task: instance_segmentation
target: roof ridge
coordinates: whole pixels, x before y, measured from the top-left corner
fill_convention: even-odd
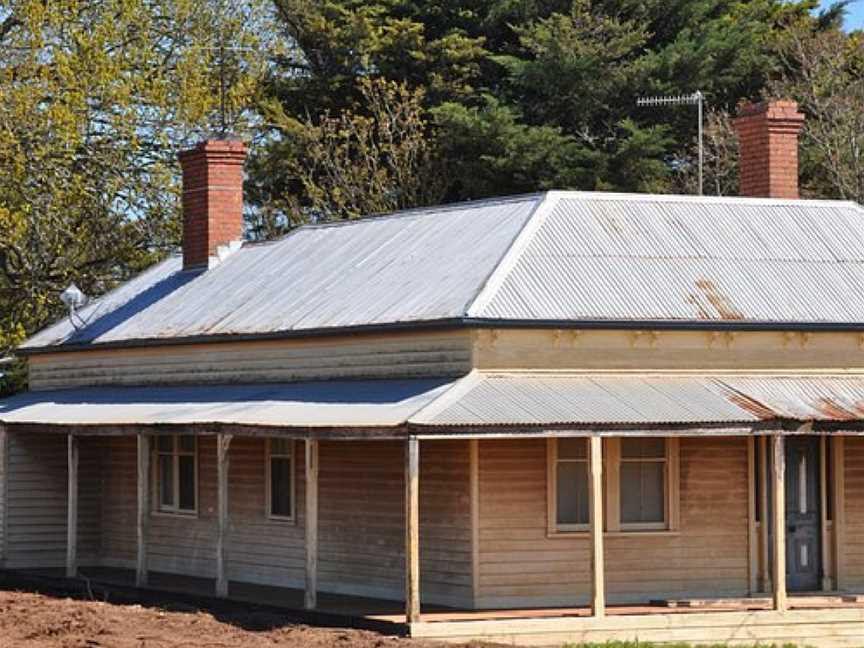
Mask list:
[[[376,214],[366,215],[353,219],[304,224],[291,232],[313,229],[326,229],[360,225],[364,223],[393,219],[424,216],[428,214],[467,209],[499,204],[524,201],[541,197],[547,192],[534,192],[497,197],[493,197],[427,206],[409,208]]]
[[[824,199],[796,199],[738,196],[723,196],[678,194],[590,191],[566,190],[549,190],[548,194],[563,198],[606,201],[620,200],[635,201],[650,201],[704,203],[734,203],[738,204],[803,206],[828,208],[842,206],[852,206],[861,209],[861,205],[854,200]]]
[[[525,223],[513,239],[510,245],[496,264],[475,296],[465,307],[464,314],[468,317],[478,317],[495,296],[503,283],[541,227],[547,216],[552,210],[559,199],[558,192],[549,191],[544,193]]]

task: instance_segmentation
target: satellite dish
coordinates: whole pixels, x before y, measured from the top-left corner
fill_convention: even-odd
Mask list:
[[[78,315],[77,310],[86,304],[87,298],[85,294],[72,282],[60,295],[60,300],[67,308],[70,322],[76,331],[86,325],[86,322]],[[75,317],[79,320],[76,324]]]

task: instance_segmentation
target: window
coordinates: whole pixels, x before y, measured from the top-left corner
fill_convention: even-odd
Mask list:
[[[586,438],[563,438],[555,441],[557,448],[555,467],[555,481],[557,509],[556,520],[558,529],[575,528],[586,528],[589,523],[588,443]]]
[[[294,520],[294,442],[289,439],[278,439],[274,438],[268,440],[268,487],[267,500],[268,516],[277,519]]]
[[[678,439],[644,437],[603,439],[604,527],[606,532],[638,531],[676,531],[678,526]],[[585,532],[589,524],[589,468],[588,438],[559,438],[548,441],[549,466],[548,479],[549,532]]]
[[[620,465],[619,471],[620,479],[620,520],[622,528],[664,528],[666,523],[666,505],[667,455],[665,438],[626,438],[621,440]]]
[[[158,510],[164,512],[189,514],[197,512],[197,441],[195,435],[159,435],[156,439],[158,499]]]

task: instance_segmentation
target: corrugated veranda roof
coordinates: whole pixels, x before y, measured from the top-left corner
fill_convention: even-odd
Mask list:
[[[75,426],[131,426],[213,424],[257,426],[287,430],[294,428],[400,428],[422,434],[441,429],[471,431],[480,428],[504,428],[517,433],[570,426],[631,426],[631,432],[647,433],[669,424],[717,426],[745,430],[764,420],[849,421],[864,418],[864,374],[655,374],[547,372],[473,372],[461,378],[394,380],[350,380],[264,384],[155,387],[109,387],[30,392],[0,402],[0,423]]]

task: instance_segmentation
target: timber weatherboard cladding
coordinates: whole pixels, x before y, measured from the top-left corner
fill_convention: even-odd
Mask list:
[[[647,598],[668,598],[744,596],[748,595],[747,446],[744,438],[680,439],[680,530],[666,534],[644,533],[605,534],[606,593],[610,603],[644,602]],[[587,605],[590,600],[590,550],[588,534],[547,534],[547,452],[545,439],[480,441],[479,572],[478,607],[516,607],[544,605]]]
[[[404,580],[403,443],[382,441],[321,442],[319,488],[319,591],[401,600]],[[229,491],[229,530],[227,540],[227,569],[229,580],[296,588],[303,587],[305,556],[305,489],[303,443],[295,443],[295,521],[270,519],[266,514],[266,442],[262,439],[235,437],[230,448]],[[471,603],[471,576],[469,450],[468,441],[421,443],[421,575],[422,601],[470,607]],[[215,438],[199,437],[199,499],[197,516],[151,515],[147,543],[150,570],[213,578],[215,574],[216,500]],[[108,445],[104,474],[101,565],[131,567],[135,559],[135,439],[129,436],[100,440]]]
[[[67,436],[53,434],[23,435],[9,433],[7,445],[8,476],[6,506],[6,542],[5,567],[12,568],[57,567],[65,565],[67,517]],[[84,440],[81,445],[80,465],[82,478],[79,486],[78,550],[81,563],[96,561],[99,551],[98,530],[100,526],[100,453],[97,440]]]
[[[389,337],[356,335],[332,339],[294,340],[238,343],[220,343],[140,349],[97,350],[39,355],[29,358],[30,389],[36,391],[93,386],[236,383],[247,382],[280,382],[318,379],[432,377],[460,375],[471,369],[472,356],[470,332],[466,331],[404,334]]]
[[[845,515],[845,531],[841,545],[843,549],[843,563],[842,586],[846,591],[859,592],[864,591],[864,438],[847,436],[844,441],[845,457],[844,471],[845,477],[844,511]]]

